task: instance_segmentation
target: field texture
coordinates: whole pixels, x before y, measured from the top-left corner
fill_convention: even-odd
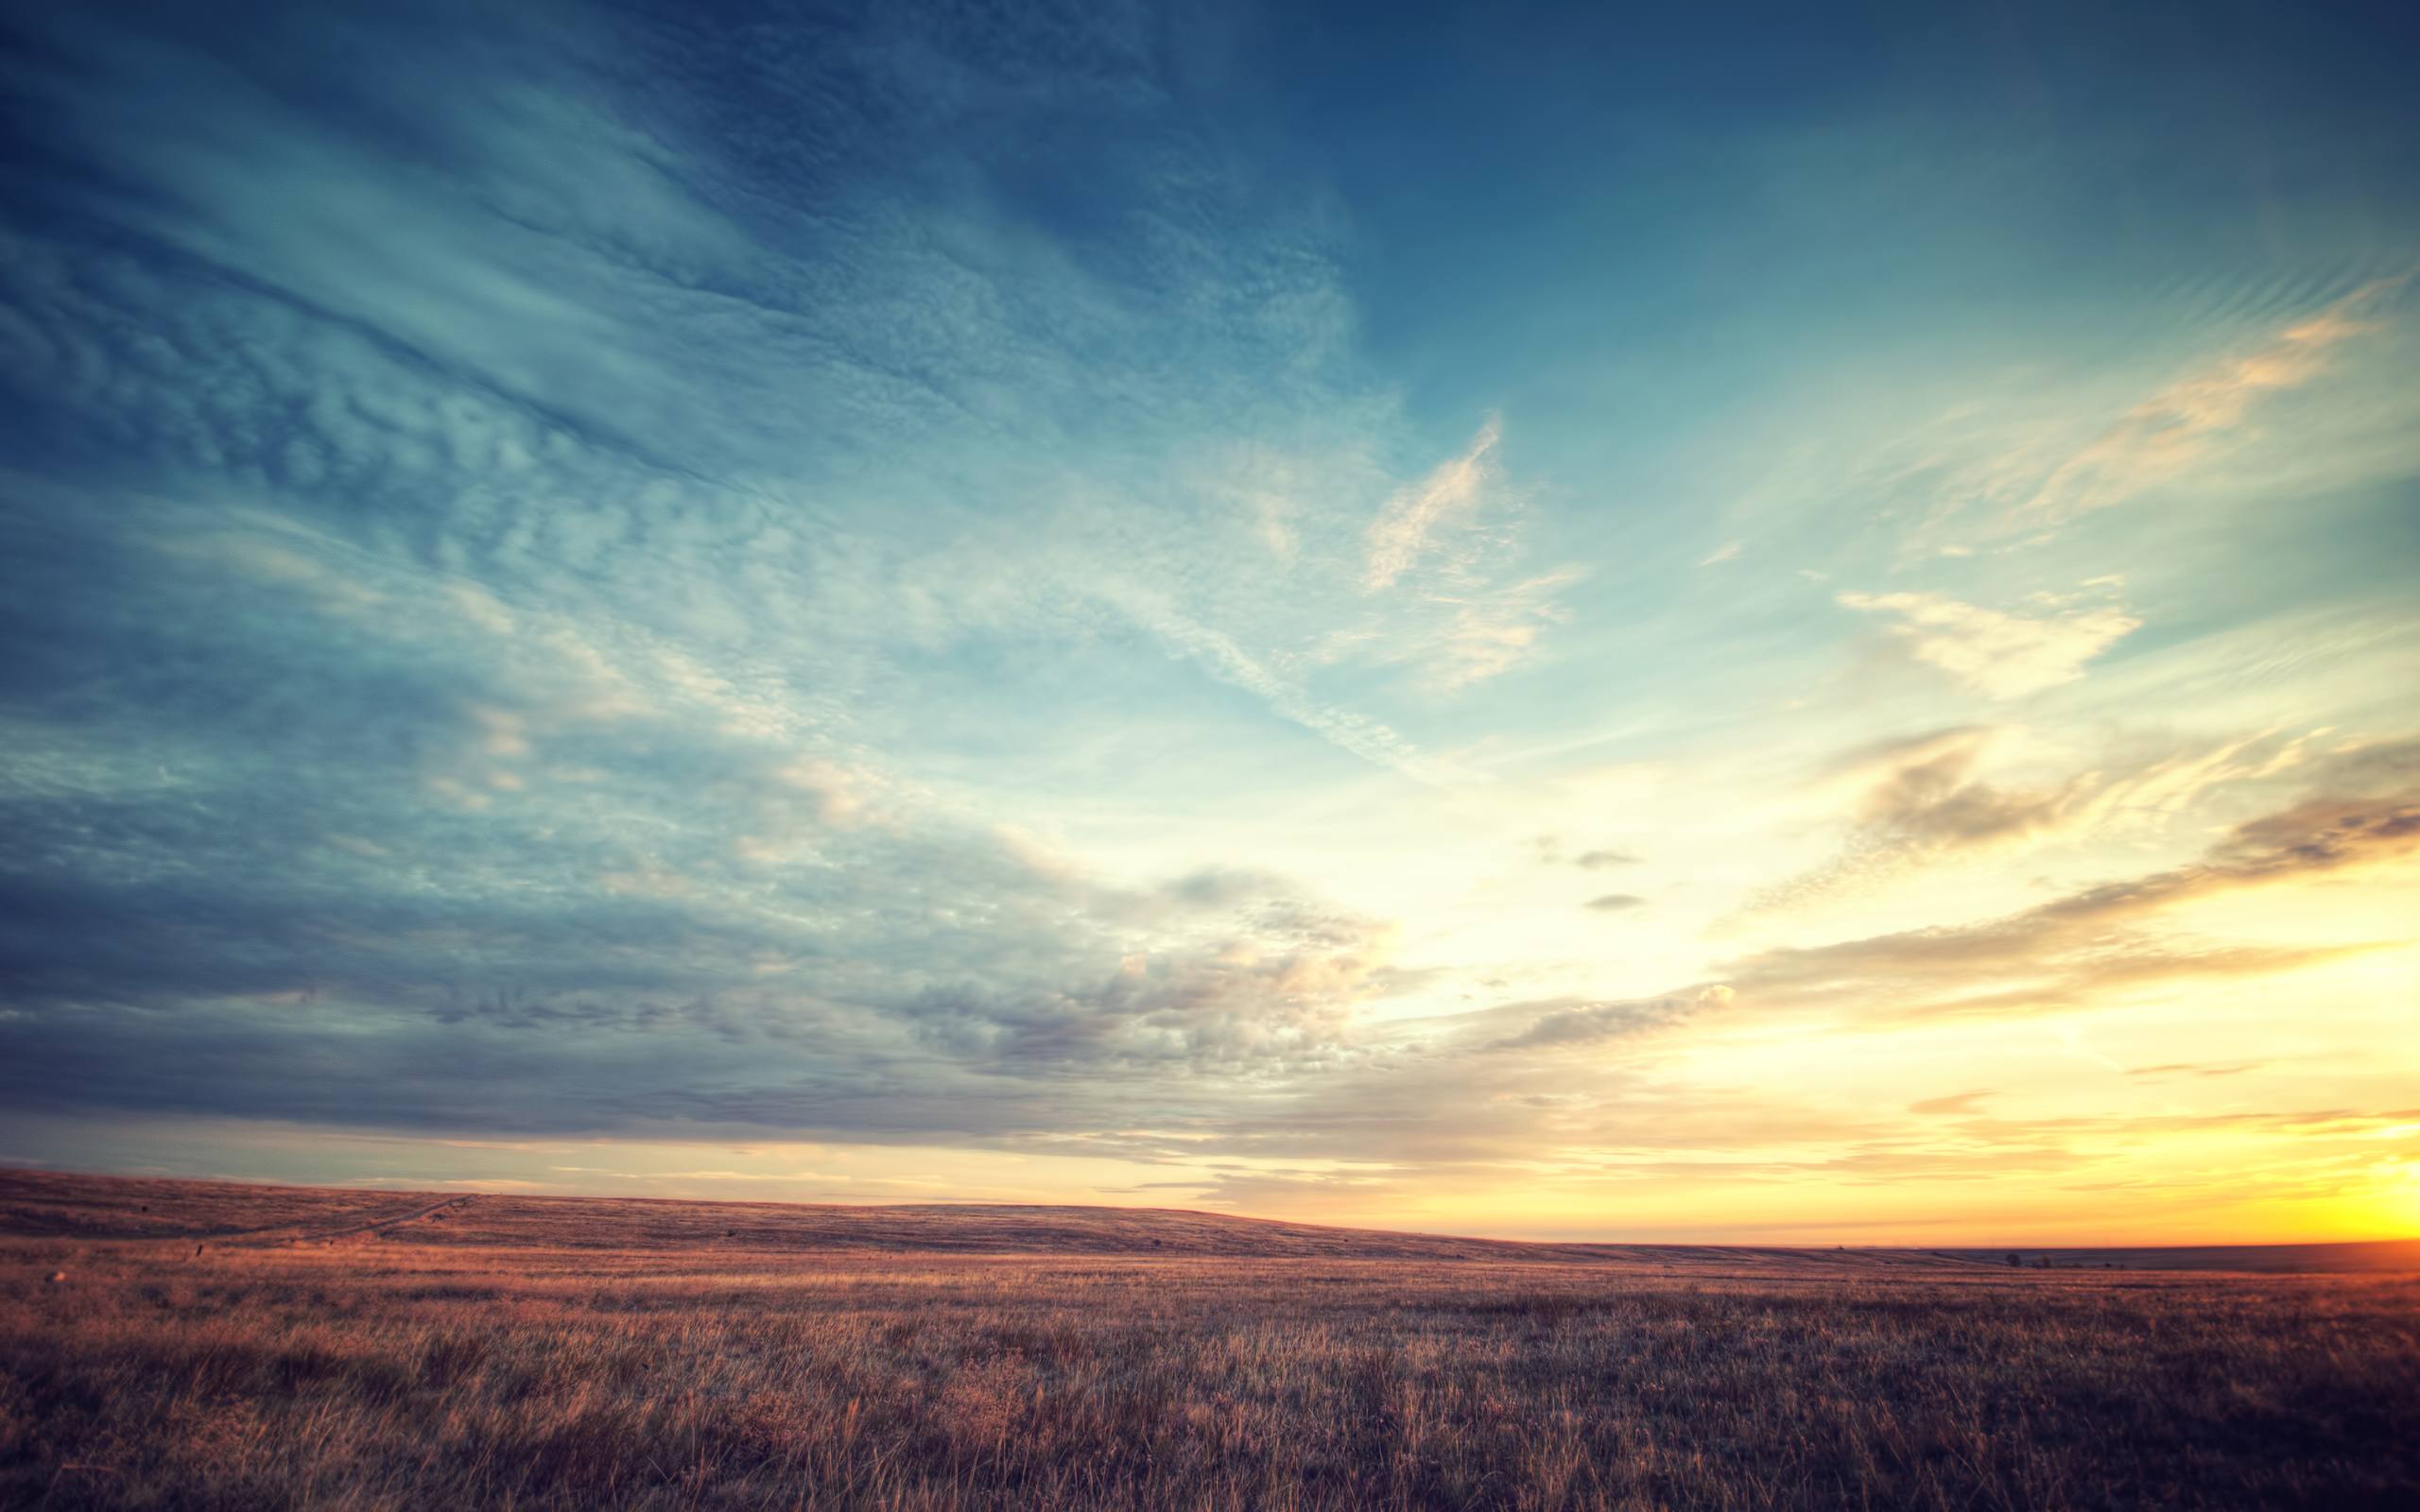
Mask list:
[[[1209,1215],[1072,1209],[827,1209],[348,1193],[10,1176],[0,1185],[0,1506],[1600,1507],[2420,1506],[2420,1285],[2411,1246],[2245,1256],[2245,1263],[2360,1266],[2365,1275],[2277,1275],[2127,1268],[2072,1251],[2048,1271],[1961,1253],[1527,1246],[1261,1224]]]

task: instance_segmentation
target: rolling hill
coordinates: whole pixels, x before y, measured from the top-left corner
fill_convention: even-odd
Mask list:
[[[245,1246],[373,1242],[458,1246],[611,1249],[614,1251],[1206,1257],[1570,1263],[1749,1274],[1810,1270],[1954,1273],[2005,1269],[2009,1249],[1535,1243],[1333,1227],[1173,1209],[988,1204],[844,1205],[384,1191],[18,1172],[0,1173],[0,1233],[27,1238],[177,1242]],[[2269,1273],[2420,1272],[2420,1240],[2314,1245],[2016,1249],[2026,1267],[2237,1271]]]

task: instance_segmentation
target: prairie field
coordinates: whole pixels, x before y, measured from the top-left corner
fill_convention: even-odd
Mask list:
[[[34,1507],[2408,1507],[2420,1503],[2420,1246],[2316,1246],[2299,1250],[1997,1253],[1519,1245],[1268,1224],[1210,1214],[1052,1208],[824,1208],[305,1190],[13,1174],[0,1177],[0,1505]]]

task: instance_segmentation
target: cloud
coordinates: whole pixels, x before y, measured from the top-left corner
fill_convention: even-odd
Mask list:
[[[1222,148],[1179,122],[1181,57],[1138,15],[1064,28],[1036,18],[833,20],[817,42],[862,88],[806,86],[786,55],[580,9],[460,33],[421,12],[298,12],[258,35],[148,15],[56,12],[5,72],[30,156],[0,217],[0,381],[21,440],[0,487],[0,722],[7,723],[0,1100],[57,1109],[191,1111],[435,1130],[815,1128],[839,1137],[998,1142],[1214,1110],[1362,1054],[1361,1007],[1414,978],[1393,963],[1394,927],[1257,870],[1172,855],[1169,879],[1109,878],[1075,847],[1030,838],[1110,803],[1029,776],[1051,761],[1165,722],[1283,782],[1338,751],[1431,784],[1477,781],[1322,685],[1310,648],[1360,615],[1467,682],[1501,671],[1556,617],[1553,576],[1428,571],[1476,561],[1496,434],[1409,490],[1379,463],[1418,444],[1395,396],[1348,361],[1351,319],[1322,201],[1236,177]],[[1410,578],[1460,598],[1361,593],[1372,519],[1394,501]],[[1184,801],[1182,761],[1131,763],[1113,827]]]
[[[1597,871],[1642,864],[1643,857],[1630,850],[1608,847],[1596,847],[1574,854],[1567,850],[1565,837],[1553,833],[1535,835],[1529,843],[1530,850],[1539,863],[1551,866],[1568,865],[1582,870]]]
[[[1752,1006],[1853,1005],[1872,1012],[1990,1014],[2075,1004],[2109,988],[2166,980],[2273,973],[2340,956],[2360,947],[2228,945],[2163,937],[2145,932],[2152,918],[2201,900],[2361,867],[2394,865],[2420,850],[2420,791],[2315,797],[2238,827],[2193,864],[2086,888],[2014,914],[1976,924],[1921,929],[1816,946],[1775,948],[1729,963],[1720,974]]]
[[[2319,797],[2238,827],[2232,837],[2216,850],[2214,864],[2181,877],[2169,885],[2185,891],[2254,883],[2397,857],[2420,848],[2420,792],[2378,798]]]
[[[1585,569],[1567,567],[1505,586],[1468,594],[1439,593],[1432,601],[1452,610],[1452,617],[1427,646],[1408,650],[1404,654],[1426,664],[1433,684],[1449,692],[1497,676],[1526,658],[1547,627],[1570,617],[1553,596],[1585,577]]]
[[[1543,1004],[1515,1005],[1496,1011],[1503,1016],[1536,1014],[1532,1022],[1516,1034],[1494,1041],[1489,1048],[1502,1050],[1564,1049],[1647,1033],[1730,1005],[1734,995],[1731,988],[1717,985],[1651,999],[1603,1002],[1563,1000]]]
[[[2018,697],[2081,679],[2084,665],[2143,623],[2115,605],[2066,609],[2056,599],[2040,605],[2037,613],[2014,613],[1969,605],[1938,593],[1901,592],[1885,593],[1841,593],[1835,601],[1854,610],[1897,616],[1889,633],[1906,643],[1912,656],[1953,676],[1967,686],[1996,700]]]
[[[678,874],[680,885],[595,886],[542,819],[489,814],[444,823],[450,890],[416,889],[411,869],[311,842],[332,796],[312,786],[182,825],[126,804],[79,803],[72,816],[17,802],[6,813],[26,844],[0,873],[0,957],[18,1013],[0,1023],[1,1080],[13,1106],[244,1114],[387,1127],[618,1134],[741,1125],[858,1138],[1001,1140],[1211,1097],[1228,1078],[1296,1075],[1352,1055],[1357,1006],[1386,990],[1393,927],[1304,902],[1273,879],[1194,876],[1139,892],[1035,870],[981,833],[931,824],[834,829],[817,844],[818,865],[753,883],[705,836],[631,869]],[[119,870],[69,883],[64,847],[98,844]]]
[[[1450,693],[1496,677],[1529,657],[1547,628],[1570,618],[1559,595],[1590,576],[1586,567],[1568,563],[1544,572],[1519,570],[1515,533],[1509,524],[1479,529],[1482,513],[1507,504],[1494,455],[1501,436],[1500,421],[1491,416],[1464,454],[1392,494],[1366,530],[1362,590],[1366,596],[1408,586],[1418,590],[1372,601],[1360,624],[1330,632],[1326,655],[1416,667],[1429,690]]]
[[[1910,1105],[1909,1112],[1925,1117],[1952,1116],[1971,1114],[1979,1110],[1979,1105],[1995,1095],[1989,1088],[1952,1095],[1922,1100]]]
[[[1994,731],[1969,726],[1935,731],[1874,749],[1858,765],[1875,778],[1858,803],[1855,823],[1893,842],[1925,849],[1959,849],[1984,846],[2055,827],[2073,799],[2073,789],[2010,789],[1975,779],[1974,770],[1994,738]]]
[[[985,40],[938,18],[918,47],[838,23],[829,42],[863,65],[866,92],[807,92],[752,60],[715,56],[730,98],[667,116],[588,60],[649,54],[665,41],[601,12],[565,17],[569,46],[507,26],[468,50],[408,17],[298,18],[279,35],[290,65],[380,59],[354,72],[361,114],[252,85],[187,32],[61,18],[57,44],[91,75],[89,89],[35,80],[44,151],[96,169],[42,190],[72,198],[102,179],[130,192],[12,225],[7,301],[28,327],[0,356],[0,381],[131,472],[154,468],[188,498],[201,477],[355,554],[390,558],[406,519],[423,563],[443,567],[458,614],[490,629],[540,609],[597,645],[608,625],[722,701],[729,719],[800,723],[801,684],[859,719],[904,639],[928,654],[999,631],[1082,640],[1090,586],[1117,576],[1273,672],[1353,594],[1335,570],[1385,486],[1367,457],[1402,440],[1400,413],[1331,365],[1339,293],[1308,207],[1266,199],[1211,241],[1178,230],[1212,182],[1171,157],[1105,148],[1064,187],[1150,232],[1103,266],[1052,241],[1031,182],[952,129],[968,80],[1020,70],[1024,109],[990,120],[987,144],[1079,117],[1126,121],[1095,140],[1143,141],[1169,104],[1128,23],[1023,33],[1011,65]],[[1240,496],[1289,560],[1272,575],[1259,548],[1242,573],[1227,535]],[[945,504],[983,478],[980,527],[937,528]],[[140,262],[81,245],[76,228],[98,224],[110,246],[161,249]],[[928,180],[885,171],[907,160],[957,164]],[[213,120],[209,133],[142,129],[163,117]],[[420,134],[404,152],[378,127],[408,119]],[[618,211],[599,217],[586,191],[612,184]],[[1090,529],[1102,499],[1117,501],[1110,531]],[[1473,631],[1517,635],[1509,610]],[[897,120],[889,101],[936,102]],[[326,600],[327,579],[287,587]]]
[[[2245,283],[2232,289],[2227,302],[2263,312],[2255,325],[2234,324],[2214,353],[2205,323],[2225,312],[2197,309],[2182,323],[2190,354],[2166,360],[2173,378],[2112,385],[2102,362],[2050,361],[1974,379],[1977,390],[1929,422],[1878,448],[1850,471],[1832,501],[1858,500],[1915,524],[1900,541],[1900,564],[2043,543],[2083,517],[2189,488],[2191,517],[2206,520],[2234,507],[2265,508],[2287,497],[2314,499],[2359,485],[2405,477],[2412,465],[2411,385],[2396,369],[2409,362],[2408,338],[2392,308],[2411,283],[2408,272],[2364,283],[2325,305],[2281,320],[2268,313],[2307,301],[2309,284],[2290,278]]]
[[[2147,760],[2138,753],[2049,781],[2017,783],[1984,776],[1985,762],[2022,732],[1995,727],[1958,726],[1861,746],[1824,765],[1810,785],[1821,800],[1841,809],[1842,847],[1833,859],[1762,894],[1754,908],[1790,906],[1932,864],[1998,854],[2043,839],[2142,838],[2200,807],[2212,793],[2233,783],[2263,783],[2307,765],[2316,733],[2284,737],[2274,730]],[[2348,758],[2330,762],[2329,771],[2348,780],[2355,770]],[[2389,752],[2360,759],[2382,769],[2394,764]]]
[[[2099,775],[2021,765],[2031,736],[1945,730],[1867,757],[1830,797],[1849,852],[1929,861],[2079,834],[2129,842],[2241,816],[2208,795],[2291,771],[2342,803],[2244,829],[2204,879],[2091,912],[1737,961],[1739,1001],[1627,975],[1691,977],[1687,877],[1734,878],[1771,852],[1720,740],[1772,764],[1812,728],[1729,679],[1798,679],[1760,602],[1660,586],[1604,576],[1673,549],[1668,519],[1587,506],[1508,473],[1505,424],[1539,424],[1542,455],[1567,454],[1549,413],[1437,435],[1364,334],[1392,319],[1326,185],[1254,160],[1222,43],[1145,10],[824,15],[803,71],[793,36],[667,26],[614,7],[500,13],[469,29],[425,8],[290,8],[264,26],[216,26],[158,9],[51,7],[0,67],[14,153],[0,210],[0,1108],[123,1124],[132,1112],[457,1134],[493,1127],[680,1140],[711,1129],[1093,1154],[1193,1172],[1240,1159],[1219,1195],[1489,1190],[1547,1165],[1568,1194],[1721,1149],[1747,1179],[1789,1180],[1824,1161],[1735,1152],[1742,1141],[1840,1140],[1839,1171],[1982,1169],[1978,1152],[1893,1143],[1888,1121],[1671,1091],[1679,1035],[1743,1009],[2012,1012],[2191,972],[2271,970],[2313,953],[2169,935],[2173,901],[2388,856],[2397,823],[2357,801],[2411,788],[2387,747],[2331,758],[2316,734],[2101,760]],[[1996,696],[2070,677],[2125,631],[2101,599],[1970,606],[1913,593],[1862,599],[1916,655]],[[2271,366],[2157,396],[2196,455],[2221,456],[2385,316],[2384,297],[2278,339]],[[1492,837],[1571,825],[1546,858],[1591,876],[1568,896],[1487,863]],[[2123,437],[2047,492],[2051,514],[2117,485],[2152,443]],[[1615,743],[1658,788],[1564,778],[1577,752]],[[1765,514],[1742,541],[1859,582]],[[2020,504],[2081,442],[2064,432],[1989,501]],[[1638,861],[1589,835],[1652,839],[1653,879],[1596,875]],[[2297,683],[2322,719],[2377,696]],[[1670,935],[1608,921],[1647,895]],[[1586,586],[1562,543],[1606,554]],[[1614,959],[1608,929],[1654,954]]]
[[[1277,714],[1350,753],[1426,784],[1470,781],[1470,774],[1450,763],[1426,756],[1389,727],[1372,718],[1318,704],[1301,687],[1257,662],[1230,637],[1145,595],[1122,589],[1103,592],[1170,647],[1221,681],[1254,695]]]
[[[1862,745],[1823,765],[1807,785],[1820,803],[1838,812],[1842,839],[1838,852],[1822,864],[1756,894],[1745,913],[1792,908],[1881,883],[1916,869],[1994,856],[2044,840],[2142,839],[2161,834],[2179,816],[2194,812],[2217,790],[2238,783],[2260,784],[2306,766],[2322,730],[2286,738],[2273,729],[2206,747],[2145,758],[2139,751],[2057,779],[2019,783],[1991,779],[1983,768],[1996,750],[2018,741],[2023,732],[1999,727],[1958,726]],[[2390,772],[2398,768],[2392,746],[2329,760],[2325,770],[2341,781],[2355,781],[2360,765]]]
[[[2279,393],[2306,386],[2328,370],[2330,349],[2381,330],[2380,323],[2357,317],[2379,304],[2408,281],[2408,275],[2369,282],[2312,316],[2297,320],[2249,352],[2229,355],[2148,397],[2049,472],[2033,490],[1995,523],[1998,534],[2054,528],[2084,513],[2119,505],[2212,458],[2221,440],[2244,429],[2256,409]]]
[[[1477,512],[1496,474],[1492,456],[1502,437],[1500,420],[1490,416],[1462,455],[1443,464],[1417,483],[1397,492],[1368,528],[1364,592],[1374,592],[1391,587],[1432,549],[1432,538],[1443,528]]]
[[[1609,893],[1590,899],[1584,905],[1589,910],[1602,912],[1623,912],[1633,910],[1646,905],[1647,900],[1640,896],[1623,893]]]
[[[1981,763],[2002,732],[1987,727],[1959,726],[1863,746],[1826,765],[1815,783],[1818,792],[1847,808],[1841,852],[1820,867],[1761,893],[1754,909],[1790,907],[1943,857],[1991,851],[2057,831],[2087,808],[2090,797],[2101,784],[2099,773],[2085,773],[2047,788],[1996,784],[1977,775]]]

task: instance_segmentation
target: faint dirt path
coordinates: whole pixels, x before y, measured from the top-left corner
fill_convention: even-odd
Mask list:
[[[447,1198],[403,1213],[373,1218],[330,1228],[299,1228],[293,1237],[297,1240],[328,1240],[379,1232],[409,1223],[424,1220],[450,1210],[461,1207],[473,1200],[470,1194]]]
[[[211,1245],[250,1247],[323,1242],[379,1233],[410,1223],[426,1220],[473,1201],[473,1194],[446,1198],[400,1212],[390,1212],[333,1225],[289,1224],[205,1234],[167,1236],[135,1242],[171,1246],[193,1242],[199,1248]]]

